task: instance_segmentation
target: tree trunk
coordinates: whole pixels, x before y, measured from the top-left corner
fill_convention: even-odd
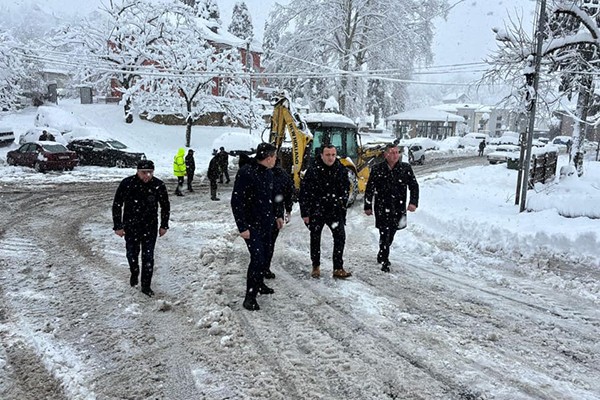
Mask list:
[[[192,106],[191,102],[187,102],[187,110],[186,125],[185,146],[190,148],[191,144],[191,133],[193,121],[192,114]]]
[[[570,151],[570,158],[577,171],[578,176],[583,176],[583,149],[584,139],[587,123],[588,113],[592,97],[590,94],[593,89],[593,80],[591,76],[588,76],[580,80],[577,102],[576,113],[577,120],[575,123],[573,133],[573,142]]]

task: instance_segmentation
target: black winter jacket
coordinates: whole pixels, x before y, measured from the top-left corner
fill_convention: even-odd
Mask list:
[[[195,162],[194,157],[193,155],[188,153],[185,158],[186,172],[189,175],[193,175],[195,171]]]
[[[376,227],[379,228],[390,226],[398,226],[400,220],[406,213],[407,201],[407,187],[410,191],[410,198],[409,203],[418,206],[419,194],[419,186],[411,167],[408,163],[398,162],[391,170],[386,161],[375,165],[371,170],[364,197],[364,210],[373,210],[373,198],[375,203],[374,208],[374,212],[376,220]]]
[[[301,183],[299,197],[301,216],[311,218],[320,217],[328,221],[338,221],[345,222],[350,186],[347,170],[337,158],[332,166],[327,166],[318,156],[314,164],[307,170]]]
[[[275,194],[273,188],[273,174],[271,170],[258,163],[256,160],[252,159],[249,163],[243,166],[237,173],[235,180],[231,198],[231,204],[232,210],[239,232],[243,232],[247,230],[251,229],[260,233],[269,233],[276,218],[283,218],[282,211],[275,208]]]
[[[133,235],[141,235],[152,231],[156,231],[158,227],[158,207],[160,203],[161,216],[160,221],[160,227],[168,229],[168,225],[170,213],[170,204],[166,187],[162,180],[154,177],[147,183],[145,183],[135,175],[126,178],[122,180],[116,192],[114,199],[112,208],[113,224],[113,230],[124,229],[126,234]]]
[[[216,156],[213,156],[209,163],[209,166],[207,172],[207,176],[209,180],[213,181],[218,179],[220,175],[221,171],[220,163],[220,159],[218,155],[214,155]]]

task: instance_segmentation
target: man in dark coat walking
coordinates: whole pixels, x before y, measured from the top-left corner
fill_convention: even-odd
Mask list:
[[[300,188],[299,199],[301,214],[304,222],[310,230],[310,249],[312,265],[311,277],[320,278],[320,256],[321,234],[325,224],[329,227],[332,233],[334,242],[333,255],[333,278],[345,278],[350,277],[351,273],[343,269],[343,254],[345,243],[345,224],[350,185],[347,170],[337,158],[337,152],[335,146],[330,144],[322,146],[320,156],[316,158],[315,163],[307,169]]]
[[[289,223],[289,219],[293,206],[293,202],[295,191],[294,183],[289,173],[284,170],[280,165],[280,161],[278,158],[275,166],[272,170],[273,174],[273,183],[274,191],[276,195],[275,199],[276,215],[284,215],[284,221]],[[274,279],[275,275],[271,270],[271,263],[274,251],[275,244],[281,228],[275,222],[272,227],[272,231],[271,244],[268,259],[268,266],[265,275],[265,279]]]
[[[258,294],[271,294],[275,291],[264,284],[264,275],[268,267],[268,260],[271,243],[271,232],[274,222],[280,229],[283,225],[283,215],[276,215],[282,208],[274,206],[276,195],[273,189],[273,175],[271,170],[274,166],[276,161],[276,149],[271,143],[261,143],[257,148],[257,152],[255,158],[241,168],[236,175],[231,198],[231,207],[240,235],[245,241],[250,254],[250,261],[247,273],[247,286],[243,307],[252,311],[261,309],[256,300]]]
[[[478,156],[482,157],[484,153],[484,148],[485,150],[486,144],[485,139],[484,139],[479,143],[478,150]]]
[[[193,149],[189,149],[187,154],[185,158],[186,171],[187,179],[187,188],[189,192],[194,192],[192,185],[193,177],[194,179],[195,167],[194,151]]]
[[[385,272],[390,272],[389,253],[396,231],[406,227],[406,210],[413,212],[417,209],[419,197],[419,186],[410,164],[402,162],[398,146],[392,143],[387,145],[384,154],[385,161],[374,166],[371,170],[364,197],[364,212],[368,215],[373,215],[373,201],[375,212],[375,221],[380,233],[379,250],[377,257],[377,262],[382,265],[381,270]],[[410,191],[410,198],[408,206],[406,205],[407,195],[407,187]]]
[[[209,180],[210,184],[210,190],[211,200],[216,201],[221,200],[217,196],[217,180],[220,175],[220,157],[217,152],[213,149],[213,157],[211,158],[207,172],[207,176]]]
[[[220,158],[219,159],[220,172],[219,179],[219,183],[223,184],[223,177],[225,177],[225,182],[227,185],[230,181],[229,174],[228,175],[229,156],[228,152],[225,151],[224,147],[220,147],[220,150],[218,154]]]
[[[154,262],[154,251],[157,235],[162,236],[167,233],[170,210],[170,206],[167,189],[163,181],[153,176],[154,170],[154,163],[149,160],[143,160],[138,163],[136,175],[128,177],[122,180],[116,192],[112,207],[113,229],[118,236],[125,238],[127,258],[131,272],[130,283],[132,287],[137,285],[140,271],[139,261],[140,249],[142,262],[141,271],[141,292],[149,296],[154,296],[151,286]],[[160,226],[158,222],[158,210],[159,204],[161,213]]]

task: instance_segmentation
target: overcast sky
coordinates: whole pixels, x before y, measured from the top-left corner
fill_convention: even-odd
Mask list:
[[[454,5],[445,21],[440,18],[436,22],[436,35],[433,46],[435,65],[461,64],[466,63],[479,62],[487,56],[496,46],[492,29],[496,26],[503,26],[509,14],[513,16],[518,15],[523,17],[525,23],[531,24],[530,32],[533,32],[533,24],[536,0],[450,0],[450,4]],[[95,9],[101,4],[106,4],[109,0],[13,0],[4,6],[14,7],[26,3],[34,3],[59,13],[87,13]],[[290,0],[246,0],[253,22],[256,37],[261,41],[265,22],[274,3],[288,3]],[[217,0],[221,14],[221,18],[225,26],[229,25],[234,4],[238,0]]]

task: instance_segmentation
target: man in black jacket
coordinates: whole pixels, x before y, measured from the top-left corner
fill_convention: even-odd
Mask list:
[[[132,287],[138,285],[138,276],[140,272],[139,261],[140,249],[142,262],[141,275],[141,292],[152,297],[154,293],[151,288],[154,260],[154,251],[157,235],[162,236],[167,233],[170,210],[170,206],[167,189],[161,180],[153,176],[154,170],[154,163],[149,160],[143,160],[138,163],[136,175],[128,177],[122,180],[116,192],[113,203],[112,212],[114,226],[113,229],[118,236],[125,238],[127,258],[131,272],[130,283]],[[160,227],[158,223],[158,208],[159,204],[161,210]]]
[[[221,200],[217,196],[217,180],[221,172],[220,161],[220,157],[216,151],[217,150],[213,150],[213,156],[209,162],[209,166],[207,172],[207,176],[209,180],[210,184],[210,190],[211,200],[216,201]]]
[[[347,170],[337,158],[336,147],[330,144],[322,146],[320,156],[316,158],[315,163],[307,169],[300,188],[299,199],[301,214],[304,222],[310,230],[310,249],[312,265],[311,277],[320,278],[320,256],[321,234],[325,225],[329,226],[332,233],[334,242],[333,251],[333,278],[347,278],[351,276],[350,272],[343,270],[343,254],[345,243],[345,223],[350,185]]]
[[[377,257],[377,262],[382,265],[381,270],[385,272],[390,272],[389,253],[396,231],[406,227],[406,210],[413,212],[418,208],[419,186],[410,164],[402,162],[398,146],[394,143],[390,143],[386,147],[384,154],[385,161],[374,166],[371,170],[364,197],[364,212],[368,215],[373,215],[373,199],[375,204],[375,221],[380,233],[379,250]],[[410,198],[408,207],[406,203],[407,195],[407,187],[410,191]]]
[[[192,185],[193,177],[194,179],[195,167],[194,151],[193,149],[189,149],[187,154],[185,158],[186,171],[187,179],[187,187],[189,192],[194,192]]]
[[[231,207],[240,235],[245,241],[250,253],[250,261],[247,274],[247,287],[243,307],[252,311],[261,309],[256,300],[257,294],[271,294],[275,291],[264,284],[264,275],[268,267],[268,259],[270,252],[272,227],[275,222],[280,230],[283,225],[283,214],[278,214],[282,208],[274,206],[276,197],[273,188],[273,175],[271,170],[274,166],[276,161],[276,148],[270,143],[261,143],[257,148],[256,156],[241,168],[236,175],[231,198]]]
[[[223,177],[225,177],[225,184],[229,184],[230,180],[228,172],[229,159],[229,155],[228,152],[226,152],[224,147],[220,147],[220,149],[218,153],[219,159],[220,172],[219,179],[219,183],[223,184]]]

